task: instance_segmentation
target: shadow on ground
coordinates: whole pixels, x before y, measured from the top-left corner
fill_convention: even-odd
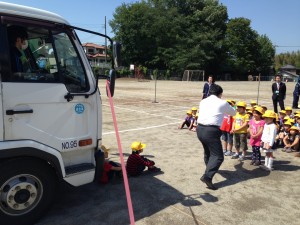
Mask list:
[[[75,188],[67,186],[64,187],[58,199],[45,217],[35,225],[83,225],[103,225],[124,225],[130,223],[124,185],[122,178],[119,181],[105,185],[94,183]],[[193,213],[192,206],[202,206],[201,200],[208,202],[217,202],[218,198],[208,193],[188,195],[183,194],[166,183],[156,178],[160,173],[156,174],[145,171],[145,173],[138,177],[129,177],[130,188],[134,211],[136,221],[150,217],[150,216],[178,203],[185,207],[193,216],[195,224],[197,224],[196,216]]]

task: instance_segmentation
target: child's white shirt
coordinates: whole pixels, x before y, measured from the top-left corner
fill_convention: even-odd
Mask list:
[[[273,123],[269,124],[265,124],[264,127],[261,140],[265,143],[269,143],[269,146],[272,146],[274,144],[277,132],[276,125]]]

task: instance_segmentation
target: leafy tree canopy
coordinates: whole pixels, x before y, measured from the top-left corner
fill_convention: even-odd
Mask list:
[[[250,26],[251,21],[245,18],[236,18],[228,21],[227,7],[214,0],[142,0],[142,1],[130,4],[123,4],[116,9],[113,20],[109,22],[115,35],[115,39],[121,41],[123,48],[123,62],[127,65],[132,64],[139,65],[143,65],[149,68],[168,69],[174,71],[182,71],[188,69],[203,69],[209,72],[219,73],[226,67],[241,74],[246,71],[266,68],[271,65],[274,54],[274,48],[271,42],[265,35],[261,36],[255,31]]]

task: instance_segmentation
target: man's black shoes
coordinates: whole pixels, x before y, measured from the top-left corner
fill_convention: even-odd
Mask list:
[[[208,178],[207,178],[203,175],[200,179],[202,182],[206,184],[208,189],[215,190],[219,189],[217,187],[213,185],[212,181]]]

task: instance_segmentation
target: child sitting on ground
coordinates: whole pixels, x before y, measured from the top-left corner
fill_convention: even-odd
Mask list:
[[[150,160],[145,157],[140,155],[143,151],[143,150],[146,146],[146,144],[142,144],[141,142],[133,142],[131,146],[132,152],[132,153],[127,160],[126,167],[127,173],[132,176],[137,176],[141,174],[145,169],[147,167],[148,167],[148,171],[153,172],[157,172],[161,171],[161,169],[154,166],[155,164],[155,162]]]
[[[290,117],[291,118],[293,118],[292,109],[292,107],[285,107],[286,115]]]
[[[265,159],[265,163],[266,164],[262,165],[262,168],[269,171],[273,170],[273,162],[274,160],[273,153],[276,149],[275,145],[276,129],[275,121],[276,117],[276,113],[270,110],[267,110],[263,115],[263,117],[265,121],[265,123],[261,140],[261,148],[266,154]]]
[[[186,114],[188,115],[186,116],[184,121],[180,124],[182,125],[179,125],[178,129],[184,129],[182,128],[186,125],[190,131],[193,127],[194,119],[193,117],[192,110],[188,110]]]
[[[194,120],[193,124],[192,131],[196,132],[196,130],[198,123],[197,121],[198,117],[198,113],[196,113],[195,117],[194,115]]]
[[[288,134],[284,137],[283,141],[285,146],[284,149],[285,152],[290,153],[296,151],[298,151],[299,147],[299,130],[296,126],[292,126],[289,130]]]
[[[108,156],[108,154],[109,148],[107,148],[103,145],[102,144],[101,148],[104,153],[104,156],[106,160],[104,162],[104,169],[101,179],[100,177],[100,182],[104,184],[108,183],[109,181],[113,179],[117,176],[118,177],[122,177],[122,170],[121,165],[112,161],[107,160]]]
[[[191,111],[192,109],[192,116],[195,118],[197,114],[197,110],[198,111],[197,107],[192,107]]]
[[[279,129],[278,133],[276,137],[276,143],[277,147],[284,147],[284,143],[283,140],[286,135],[287,135],[289,130],[292,125],[290,122],[291,121],[285,121],[282,127],[280,128]]]
[[[295,122],[294,126],[297,126],[295,127],[300,128],[300,114],[295,114],[294,117]]]

